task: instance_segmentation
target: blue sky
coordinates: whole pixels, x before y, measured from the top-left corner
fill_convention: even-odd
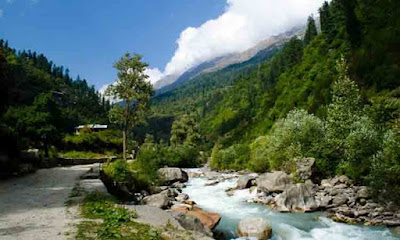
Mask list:
[[[57,64],[62,65],[69,68],[73,76],[80,75],[99,88],[103,85],[111,83],[115,78],[115,72],[112,68],[112,64],[125,52],[136,52],[144,55],[144,60],[150,63],[151,68],[163,69],[172,56],[177,47],[175,42],[183,30],[191,26],[195,27],[210,19],[216,18],[223,13],[226,5],[226,0],[0,0],[0,38],[8,40],[11,46],[20,49],[29,49],[43,53]]]
[[[29,49],[43,53],[55,63],[69,68],[73,76],[80,75],[101,90],[114,82],[116,73],[112,66],[125,52],[138,53],[143,55],[146,62],[151,64],[146,73],[150,76],[150,81],[154,82],[168,75],[177,76],[203,62],[222,56],[247,50],[259,42],[297,26],[305,24],[308,16],[317,13],[319,8],[325,0],[132,0],[0,0],[0,38],[8,40],[11,46],[20,49]]]

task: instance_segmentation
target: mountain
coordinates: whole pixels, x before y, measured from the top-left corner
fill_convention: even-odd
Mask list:
[[[267,39],[260,42],[254,46],[245,51],[238,53],[228,54],[214,59],[210,61],[204,62],[188,70],[181,75],[169,75],[161,79],[154,84],[154,88],[159,91],[156,93],[162,93],[172,89],[186,82],[203,73],[214,72],[225,68],[231,65],[239,64],[245,62],[247,62],[252,59],[258,55],[258,61],[253,61],[253,63],[264,61],[265,59],[261,57],[264,53],[269,51],[268,49],[272,46],[277,46],[282,45],[289,40],[292,36],[301,36],[304,32],[304,26],[302,25],[294,28],[289,31],[271,37]]]

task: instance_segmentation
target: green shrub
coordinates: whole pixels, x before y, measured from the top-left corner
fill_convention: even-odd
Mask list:
[[[375,128],[371,120],[366,117],[362,117],[357,121],[353,123],[351,127],[351,131],[348,135],[344,141],[344,157],[339,167],[339,171],[345,174],[351,178],[358,180],[362,180],[362,177],[368,174],[373,156],[379,151],[381,143],[381,138],[379,132]]]
[[[214,146],[211,157],[211,161],[210,163],[212,168],[217,169],[230,169],[239,170],[247,168],[247,164],[249,157],[249,148],[247,144],[237,144],[221,150],[219,145]]]
[[[198,166],[199,160],[199,153],[196,147],[190,144],[176,144],[172,146],[169,146],[164,143],[155,144],[152,139],[152,137],[148,136],[144,144],[140,148],[136,160],[137,163],[144,167],[141,168],[150,169],[157,169],[165,166],[174,167],[194,167]]]
[[[289,171],[294,171],[294,159],[304,157],[315,157],[317,161],[317,166],[324,160],[325,136],[326,129],[324,123],[317,117],[302,110],[293,110],[287,114],[286,118],[278,122],[273,128],[269,136],[266,137],[263,146],[265,148],[256,150],[263,153],[269,165],[272,169],[281,169]]]
[[[89,151],[97,152],[114,151],[121,151],[122,145],[122,139],[120,135],[119,131],[111,130],[107,130],[103,131],[97,132],[84,131],[77,135],[70,135],[65,137],[63,141],[63,148],[66,150]]]
[[[249,169],[253,171],[260,172],[265,172],[269,170],[269,163],[267,155],[267,151],[268,137],[264,136],[261,136],[256,139],[250,146],[250,152]]]
[[[381,199],[394,201],[396,204],[400,204],[400,132],[398,128],[393,130],[389,130],[385,135],[383,141],[383,150],[379,151],[374,157],[372,161],[372,167],[369,175],[368,176],[369,185],[371,186],[374,194],[372,195]]]

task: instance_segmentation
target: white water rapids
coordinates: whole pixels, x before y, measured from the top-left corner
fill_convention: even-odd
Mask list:
[[[237,238],[235,231],[239,221],[252,217],[262,217],[270,224],[273,230],[273,235],[272,239],[277,240],[340,240],[381,240],[400,239],[394,236],[388,228],[382,227],[368,227],[357,225],[348,225],[334,222],[324,216],[323,212],[313,213],[277,213],[270,210],[265,206],[250,204],[245,201],[252,197],[248,189],[236,191],[234,196],[228,197],[224,190],[235,185],[236,179],[226,180],[214,186],[207,186],[203,185],[208,181],[204,178],[192,178],[187,182],[187,187],[183,189],[183,192],[189,194],[190,198],[196,202],[198,206],[206,210],[220,214],[222,218],[219,224],[215,230],[223,232],[225,239],[233,239]]]

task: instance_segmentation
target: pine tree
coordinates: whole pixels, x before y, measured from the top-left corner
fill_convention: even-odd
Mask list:
[[[323,6],[319,9],[320,17],[321,29],[322,33],[324,33],[329,40],[330,41],[332,41],[336,34],[336,31],[331,12],[330,6],[328,2],[324,2]]]
[[[310,16],[308,19],[307,28],[304,38],[304,42],[307,46],[317,35],[317,30],[314,18],[312,17],[314,16]]]

